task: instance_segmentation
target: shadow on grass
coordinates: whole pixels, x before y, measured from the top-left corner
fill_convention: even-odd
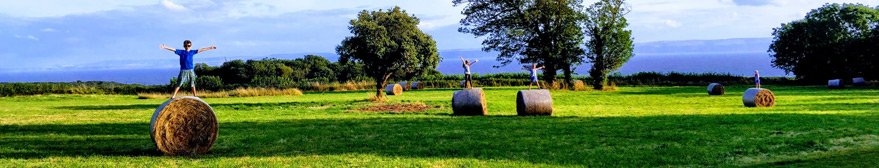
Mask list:
[[[753,114],[749,115],[693,115],[629,117],[546,117],[488,116],[466,117],[455,116],[422,118],[392,117],[357,119],[303,119],[260,122],[220,122],[220,136],[211,153],[195,158],[325,155],[333,155],[357,153],[393,157],[430,158],[469,158],[483,160],[507,160],[558,165],[644,167],[676,165],[718,165],[739,164],[733,158],[752,156],[769,156],[830,149],[837,147],[829,144],[830,140],[854,136],[879,134],[873,123],[879,122],[879,116],[817,115],[791,114]],[[0,158],[28,159],[61,156],[159,156],[149,139],[147,123],[107,123],[101,124],[46,125],[0,125]]]
[[[249,110],[258,108],[263,109],[269,109],[279,107],[306,107],[321,106],[329,104],[350,104],[357,101],[322,101],[320,102],[312,101],[310,102],[287,102],[265,103],[213,103],[209,105],[215,109]],[[72,106],[65,106],[55,107],[56,109],[79,110],[149,110],[154,110],[162,104],[136,104],[134,105],[94,105]]]

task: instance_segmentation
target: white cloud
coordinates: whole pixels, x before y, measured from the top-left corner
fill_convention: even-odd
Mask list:
[[[56,32],[57,30],[50,28],[45,28],[40,30],[43,32]]]
[[[670,27],[681,27],[681,23],[678,22],[673,20],[665,20],[665,24]]]
[[[181,5],[175,3],[168,0],[162,0],[161,3],[164,7],[170,10],[175,11],[184,11],[188,10],[188,9]]]
[[[37,38],[31,35],[25,35],[27,36],[21,35],[14,35],[15,38],[27,39],[34,40],[39,40],[39,38]]]

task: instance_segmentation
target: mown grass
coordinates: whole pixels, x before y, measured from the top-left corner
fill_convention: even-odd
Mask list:
[[[553,91],[555,114],[550,117],[515,117],[515,95],[522,87],[485,88],[490,116],[451,116],[450,100],[454,89],[437,89],[405,92],[402,96],[391,96],[387,102],[373,102],[365,100],[374,92],[362,91],[307,93],[301,96],[288,96],[204,98],[216,110],[220,125],[219,139],[211,152],[205,155],[190,157],[168,157],[156,152],[148,134],[150,115],[163,100],[139,99],[135,96],[113,95],[50,95],[0,98],[0,167],[47,166],[149,166],[172,167],[182,166],[233,167],[245,166],[344,167],[356,166],[379,167],[550,167],[587,166],[591,167],[722,166],[757,166],[823,167],[834,166],[871,167],[879,164],[875,156],[879,155],[879,109],[876,88],[828,90],[821,86],[763,86],[772,90],[777,97],[776,108],[744,108],[740,96],[747,86],[727,86],[727,96],[708,96],[705,87],[620,87],[614,92]],[[353,110],[382,103],[408,103],[419,102],[435,108],[424,112],[395,113],[385,112],[364,112]]]

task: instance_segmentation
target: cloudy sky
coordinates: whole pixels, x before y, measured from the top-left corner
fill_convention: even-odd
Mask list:
[[[480,40],[471,35],[457,33],[461,7],[454,7],[449,0],[221,0],[29,0],[25,1],[4,1],[0,7],[0,71],[22,71],[56,69],[109,61],[127,61],[165,59],[174,60],[176,56],[159,48],[160,43],[179,48],[183,40],[192,40],[195,47],[217,46],[218,50],[207,52],[199,56],[208,57],[267,56],[273,54],[300,53],[333,53],[335,46],[346,36],[350,36],[346,24],[361,10],[387,9],[396,5],[421,18],[420,28],[434,37],[440,50],[467,49],[481,48]],[[860,3],[870,6],[879,6],[879,1],[873,0],[629,0],[633,12],[627,16],[636,42],[708,39],[771,37],[771,28],[786,22],[801,18],[809,11],[826,3]],[[590,4],[595,0],[585,0]]]

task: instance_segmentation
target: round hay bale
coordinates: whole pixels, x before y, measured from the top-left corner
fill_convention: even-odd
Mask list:
[[[853,78],[853,86],[865,86],[866,84],[865,79],[861,77],[856,77],[858,78]]]
[[[397,83],[400,84],[404,92],[405,91],[409,91],[410,90],[410,86],[409,84],[411,83],[405,82],[401,82]]]
[[[462,80],[460,84],[461,87],[464,88],[470,88],[472,83],[472,81],[469,83],[466,82],[466,80]]]
[[[473,89],[465,89],[453,92],[453,96],[452,101],[453,115],[486,115],[487,109],[485,97],[484,92],[481,88],[475,88]]]
[[[553,109],[553,104],[551,95],[548,90],[520,90],[517,95],[517,112],[519,116],[542,115],[552,115]]]
[[[843,89],[845,85],[844,84],[842,80],[838,79],[828,80],[828,88],[831,89]]]
[[[746,90],[743,96],[743,102],[746,107],[773,107],[775,104],[775,96],[770,90],[761,88],[750,88]]]
[[[724,95],[725,93],[725,91],[724,86],[718,83],[710,83],[707,90],[709,95]]]
[[[165,102],[157,108],[152,117],[150,125],[150,134],[151,138],[158,149],[167,155],[175,156],[180,155],[188,155],[203,154],[209,151],[215,143],[218,133],[218,122],[213,110],[207,103],[197,97],[187,96],[183,96]]]
[[[389,95],[400,95],[403,93],[403,89],[401,85],[399,84],[390,84],[386,86],[386,94]]]
[[[411,85],[411,90],[419,90],[424,89],[424,87],[422,82],[413,82]]]

